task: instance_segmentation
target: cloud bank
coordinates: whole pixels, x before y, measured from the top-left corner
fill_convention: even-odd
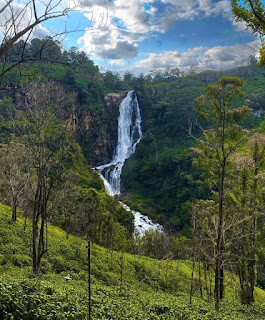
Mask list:
[[[237,24],[233,19],[230,0],[135,0],[126,2],[123,0],[81,0],[80,9],[88,20],[92,20],[94,24],[92,29],[87,29],[85,33],[78,41],[84,51],[90,55],[92,59],[96,59],[99,64],[104,60],[105,65],[116,70],[127,64],[125,61],[132,61],[133,65],[129,69],[139,70],[147,72],[152,69],[160,69],[170,67],[178,67],[183,70],[191,66],[195,66],[200,70],[207,68],[210,69],[230,68],[246,61],[248,56],[256,50],[258,46],[258,41],[249,45],[254,47],[253,50],[245,45],[239,44],[232,46],[217,46],[210,48],[187,48],[185,52],[174,51],[172,50],[159,53],[145,53],[146,58],[139,60],[142,55],[141,46],[144,40],[157,37],[164,34],[166,42],[167,31],[176,26],[176,23],[183,21],[197,21],[214,17],[227,21],[230,28],[237,28],[237,30],[245,30],[245,23]],[[209,56],[206,63],[204,57]],[[181,29],[178,35],[180,38]]]
[[[135,74],[143,73],[145,74],[154,69],[164,72],[168,68],[178,68],[182,71],[187,71],[190,67],[194,67],[199,71],[210,69],[215,70],[226,70],[238,66],[247,64],[250,56],[257,56],[259,51],[258,50],[260,46],[260,41],[256,40],[247,44],[237,44],[230,46],[217,46],[212,48],[202,47],[193,48],[185,52],[169,51],[158,54],[150,53],[146,59],[142,59],[134,65],[121,71],[125,71],[129,69],[129,71]]]

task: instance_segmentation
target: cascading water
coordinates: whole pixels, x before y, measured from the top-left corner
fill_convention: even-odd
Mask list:
[[[104,183],[107,192],[112,196],[120,194],[120,186],[122,169],[126,160],[135,152],[136,146],[139,142],[142,136],[141,123],[141,115],[137,97],[134,91],[130,91],[122,101],[119,107],[118,130],[118,136],[117,145],[113,159],[110,163],[99,166],[97,168]],[[143,235],[146,230],[162,230],[162,226],[154,223],[147,217],[141,214],[140,212],[132,211],[135,218],[135,229],[136,233]],[[131,209],[128,206],[122,203],[121,203],[127,211]]]
[[[130,91],[127,95],[122,101],[119,108],[118,129],[118,138],[117,145],[113,159],[110,163],[96,167],[102,175],[106,181],[105,182],[105,186],[107,190],[112,196],[120,194],[120,182],[122,170],[125,160],[129,158],[131,154],[135,152],[136,146],[140,140],[142,136],[141,125],[141,119],[140,110],[136,95],[134,91]]]

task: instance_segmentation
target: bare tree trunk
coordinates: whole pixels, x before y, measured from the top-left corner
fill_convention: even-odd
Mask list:
[[[225,167],[225,163],[223,163],[222,166],[221,174],[220,179],[220,185],[218,193],[219,209],[219,214],[218,229],[217,240],[215,258],[215,311],[219,313],[220,299],[220,293],[221,275],[221,271],[223,259],[222,254],[223,254],[222,250],[223,236],[223,209],[224,191],[224,187]]]
[[[205,288],[207,295],[208,300],[210,299],[209,288],[208,290],[208,285],[207,280],[208,282],[207,276],[208,270],[207,272],[207,267],[206,263],[203,263],[204,273],[205,284]]]
[[[200,295],[202,299],[203,297],[202,285],[201,274],[201,266],[200,257],[199,259],[199,263],[198,261],[199,265],[199,281]]]
[[[23,230],[25,233],[27,226],[27,219],[28,221],[27,213],[23,213],[25,214],[24,221]]]
[[[193,287],[194,272],[195,266],[195,256],[193,256],[192,268],[190,282],[191,280],[190,289],[190,306],[192,303]]]
[[[16,222],[17,218],[17,198],[13,193],[12,202],[12,221],[15,222]]]
[[[254,302],[254,291],[256,280],[256,270],[257,264],[255,251],[256,241],[256,227],[257,223],[256,210],[257,188],[257,182],[258,168],[256,163],[255,168],[254,176],[255,174],[253,193],[254,197],[254,202],[255,202],[253,210],[251,237],[250,238],[250,251],[251,249],[250,257],[251,261],[250,262],[250,271],[249,269],[250,275],[250,280],[249,278],[250,284],[250,290],[249,299],[248,303],[250,304]]]
[[[39,231],[39,242],[38,246],[37,261],[37,273],[40,273],[41,271],[41,259],[42,257],[45,252],[44,234],[45,230],[45,221],[43,217],[42,217],[40,230]]]
[[[256,264],[257,264],[255,252],[256,236],[256,221],[255,210],[254,208],[253,224],[253,228],[252,233],[253,231],[251,242],[251,252],[250,271],[250,289],[249,304],[253,303],[254,301],[254,291],[256,280]]]
[[[124,257],[124,252],[122,252],[120,256],[120,261],[118,258],[117,261],[120,268],[120,289],[121,291],[123,285],[123,281],[124,273],[123,275],[124,267],[124,262],[125,264]]]
[[[222,236],[221,249],[221,258],[220,275],[220,299],[223,299],[224,295],[224,263],[223,259],[224,247],[224,241]]]
[[[193,222],[193,255],[192,268],[190,282],[191,280],[190,287],[190,306],[192,303],[193,287],[194,271],[195,267],[195,263],[196,247],[195,249],[196,243],[196,222],[194,217]]]
[[[32,254],[33,262],[33,273],[37,273],[37,250],[36,246],[37,232],[38,232],[37,229],[38,226],[37,226],[35,214],[34,215],[32,221],[32,229],[33,233],[32,234],[33,250]]]

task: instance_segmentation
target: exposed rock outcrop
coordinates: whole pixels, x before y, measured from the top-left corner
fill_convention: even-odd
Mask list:
[[[104,98],[104,100],[107,106],[109,107],[114,104],[114,105],[118,105],[119,106],[123,98],[125,98],[127,94],[127,92],[123,92],[125,93],[111,93],[107,94]]]
[[[111,162],[113,154],[116,147],[117,139],[117,133],[119,110],[119,106],[123,98],[126,96],[127,92],[122,93],[110,93],[105,96],[103,105],[97,109],[86,109],[79,113],[78,130],[79,140],[82,146],[85,156],[92,166],[97,166],[101,164]]]

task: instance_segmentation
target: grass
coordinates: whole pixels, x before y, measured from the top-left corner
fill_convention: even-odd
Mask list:
[[[221,304],[221,310],[220,314],[215,314],[213,297],[208,298],[203,284],[203,298],[200,297],[197,272],[195,278],[195,287],[192,305],[189,304],[189,296],[191,265],[191,261],[161,261],[141,256],[134,256],[128,253],[114,252],[93,244],[91,250],[92,296],[92,319],[113,319],[117,320],[136,319],[142,320],[149,319],[227,319],[231,320],[238,319],[265,319],[265,292],[257,288],[255,291],[256,301],[253,306],[242,306],[239,301],[238,283],[227,276],[227,280],[225,292],[226,298]],[[43,260],[42,273],[38,278],[31,273],[31,231],[30,224],[24,231],[24,220],[21,215],[16,223],[11,222],[11,213],[10,208],[0,204],[0,303],[4,309],[5,319],[88,319],[87,282],[87,259],[86,242],[80,238],[71,235],[68,241],[64,231],[57,227],[49,226],[49,249]],[[73,279],[67,282],[64,277],[69,273]]]

